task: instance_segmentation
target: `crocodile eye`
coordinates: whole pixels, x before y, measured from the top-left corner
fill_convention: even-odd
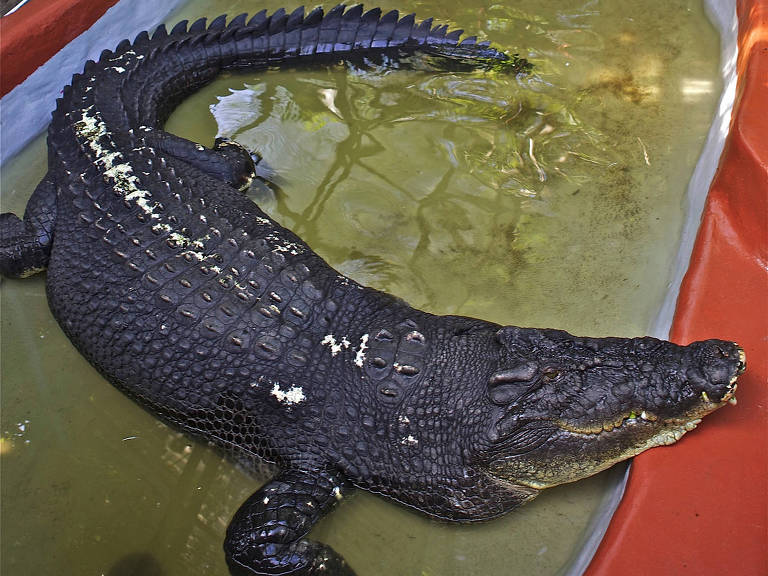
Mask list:
[[[560,371],[556,369],[552,368],[548,368],[543,371],[542,379],[546,382],[550,382],[555,380],[560,375]]]

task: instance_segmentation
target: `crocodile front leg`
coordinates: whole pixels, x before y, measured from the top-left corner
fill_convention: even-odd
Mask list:
[[[314,524],[336,504],[353,486],[337,472],[326,470],[307,470],[287,469],[248,498],[235,514],[227,530],[224,548],[230,571],[234,576],[257,575],[304,575],[327,574],[337,576],[354,576],[354,571],[346,565],[345,560],[329,546],[304,538]]]
[[[0,275],[11,277],[27,277],[43,270],[47,267],[50,255],[54,227],[56,219],[56,185],[50,173],[38,184],[28,203],[23,220],[11,213],[0,214]]]

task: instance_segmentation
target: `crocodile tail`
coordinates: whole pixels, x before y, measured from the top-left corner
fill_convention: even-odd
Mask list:
[[[318,7],[305,15],[303,6],[289,13],[282,9],[270,14],[263,10],[249,18],[244,13],[229,19],[222,15],[208,23],[204,17],[190,24],[186,21],[179,22],[169,32],[163,24],[151,33],[143,32],[132,42],[124,40],[112,51],[105,51],[96,63],[88,62],[81,78],[97,87],[110,110],[102,110],[113,120],[107,124],[125,129],[160,125],[182,99],[228,69],[257,69],[316,60],[329,60],[387,53],[394,54],[419,50],[481,65],[512,61],[514,72],[526,70],[506,55],[471,36],[461,40],[462,30],[449,31],[446,25],[434,25],[432,18],[417,23],[413,13],[402,17],[394,10],[383,14],[379,7],[365,12],[360,4],[350,8],[340,5],[327,12]],[[88,105],[90,97],[84,86],[65,91],[60,108],[69,108],[70,97],[82,108]]]
[[[326,14],[318,7],[306,15],[302,6],[288,14],[283,8],[270,15],[261,11],[248,20],[245,14],[238,15],[227,24],[225,16],[219,16],[206,27],[206,19],[201,19],[186,28],[186,22],[178,23],[167,37],[179,40],[190,40],[191,45],[200,44],[210,47],[217,46],[221,51],[221,67],[279,64],[292,59],[325,54],[341,55],[346,53],[404,47],[424,47],[450,56],[507,59],[506,55],[491,48],[488,43],[477,43],[475,36],[459,41],[463,30],[448,31],[448,26],[434,26],[431,18],[417,24],[414,13],[401,17],[396,9],[382,15],[381,9],[377,8],[364,12],[361,4],[348,9],[343,5],[337,5]],[[165,36],[165,28],[161,26],[152,37]]]

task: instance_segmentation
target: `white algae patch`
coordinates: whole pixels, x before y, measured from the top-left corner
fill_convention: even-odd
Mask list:
[[[301,387],[292,386],[288,391],[282,391],[278,383],[274,383],[273,387],[270,393],[280,402],[285,404],[292,405],[297,404],[305,400],[306,398]]]
[[[357,366],[362,368],[366,356],[364,352],[368,349],[367,342],[369,338],[369,334],[364,334],[361,338],[360,345],[356,352],[355,361],[354,361]]]
[[[321,342],[322,345],[328,345],[331,351],[331,355],[335,357],[339,353],[344,349],[348,349],[351,344],[345,335],[338,343],[335,337],[331,334],[325,336]]]
[[[103,174],[117,192],[121,193],[125,201],[133,203],[152,219],[159,219],[160,215],[154,211],[158,207],[158,202],[151,202],[152,193],[140,187],[140,181],[129,164],[125,160],[119,151],[112,151],[105,147],[99,142],[109,135],[106,125],[90,106],[82,111],[82,119],[74,123],[75,132],[85,141],[83,145],[88,147],[95,156],[94,163],[105,169]],[[192,239],[185,234],[185,228],[178,232],[166,223],[157,223],[152,226],[152,230],[157,233],[165,233],[169,235],[169,239],[179,247],[189,249],[186,253],[201,261],[210,257],[204,255],[202,251],[205,246],[205,241],[211,239],[208,234],[200,238]],[[139,127],[143,130],[149,131],[149,127]],[[200,219],[205,222],[204,216]]]
[[[103,174],[110,182],[115,189],[122,194],[125,200],[134,202],[142,211],[154,219],[160,216],[154,212],[157,203],[152,204],[147,200],[153,196],[149,191],[142,189],[138,186],[139,180],[129,164],[123,162],[123,157],[120,152],[107,150],[98,142],[101,138],[108,135],[107,127],[97,115],[93,115],[93,106],[90,106],[82,111],[82,119],[74,123],[75,132],[85,140],[85,144],[95,154],[95,163],[101,166],[104,170]]]
[[[401,444],[406,445],[414,446],[418,444],[418,440],[413,436],[412,435],[408,435],[408,436],[401,439]]]
[[[278,234],[273,232],[267,235],[266,239],[272,243],[274,247],[273,250],[279,252],[287,252],[293,255],[298,255],[304,252],[303,247],[293,242],[287,241]],[[272,224],[267,220],[262,218],[269,224]]]

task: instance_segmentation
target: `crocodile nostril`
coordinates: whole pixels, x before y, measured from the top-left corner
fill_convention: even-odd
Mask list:
[[[701,396],[705,402],[720,402],[731,390],[730,384],[732,372],[731,368],[724,364],[715,365],[690,368],[686,371],[686,377],[688,382],[693,388],[694,393]]]
[[[722,364],[718,365],[710,366],[704,369],[709,385],[715,387],[724,386],[729,384],[733,373],[732,368],[727,365]]]
[[[719,402],[729,398],[734,394],[736,378],[745,371],[745,356],[743,350],[736,343],[719,340],[710,340],[690,344],[691,354],[688,359],[690,363],[685,373],[686,378],[695,393],[704,394],[709,401]]]
[[[721,358],[727,358],[731,357],[731,353],[733,352],[732,347],[728,346],[728,347],[718,345],[718,346],[715,347]]]

